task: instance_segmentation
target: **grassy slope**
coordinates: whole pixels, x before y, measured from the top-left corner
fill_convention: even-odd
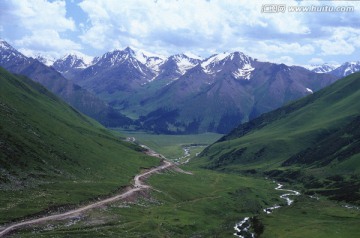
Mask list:
[[[202,161],[208,168],[255,173],[261,171],[278,179],[300,182],[307,188],[309,193],[317,192],[329,196],[334,199],[355,203],[360,203],[360,169],[359,165],[360,153],[360,72],[349,76],[314,94],[272,112],[265,114],[254,120],[241,125],[232,132],[205,150],[202,154]]]
[[[204,158],[208,158],[209,166],[214,168],[219,167],[230,167],[245,168],[263,168],[267,169],[276,168],[293,155],[309,147],[320,140],[348,124],[360,114],[359,99],[360,101],[360,74],[355,74],[337,82],[323,90],[272,112],[265,114],[250,122],[241,125],[228,135],[224,137],[210,147],[202,154]]]
[[[1,166],[0,173],[0,223],[42,211],[49,208],[67,204],[73,204],[111,193],[128,184],[134,175],[139,172],[141,168],[153,166],[158,164],[158,160],[135,151],[140,149],[123,141],[94,121],[76,111],[41,86],[26,78],[15,77],[4,70],[0,69],[0,159]]]

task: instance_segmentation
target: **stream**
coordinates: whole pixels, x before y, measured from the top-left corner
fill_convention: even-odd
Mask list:
[[[251,219],[253,218],[247,217],[246,217],[234,226],[235,231],[234,235],[241,238],[249,238],[247,237],[254,238],[255,234],[250,231],[251,225]],[[279,183],[277,183],[277,188],[276,186],[275,190],[287,192],[281,195],[280,194],[280,198],[285,200],[287,205],[291,205],[294,201],[294,200],[289,198],[289,196],[299,196],[300,192],[294,190],[284,189],[283,190],[283,185]],[[277,204],[276,204],[271,207],[270,207],[263,209],[263,212],[267,214],[271,214],[274,210],[280,208],[281,206]]]
[[[190,156],[191,156],[190,150],[193,148],[202,147],[206,147],[206,145],[198,144],[200,145],[191,145],[183,146],[182,148],[184,152],[184,155],[175,160],[176,163],[184,164],[188,163],[191,158]],[[199,152],[198,154],[197,152],[195,156],[198,156]],[[187,159],[184,161],[182,160]]]

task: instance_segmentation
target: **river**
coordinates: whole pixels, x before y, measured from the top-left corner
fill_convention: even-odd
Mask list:
[[[234,226],[235,231],[234,235],[241,238],[254,238],[255,234],[250,231],[251,225],[251,219],[253,218],[247,217],[246,217]],[[294,190],[284,189],[283,190],[283,185],[279,183],[277,183],[277,188],[276,186],[275,190],[287,192],[281,195],[280,194],[280,198],[285,200],[287,205],[290,205],[295,201],[288,196],[299,196],[300,192]],[[277,204],[276,204],[272,206],[264,209],[263,210],[264,213],[269,214],[273,212],[273,210],[280,208],[281,206]]]

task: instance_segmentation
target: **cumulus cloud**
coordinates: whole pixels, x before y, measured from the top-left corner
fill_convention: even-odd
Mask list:
[[[19,23],[27,29],[32,30],[39,28],[44,29],[55,29],[60,32],[68,30],[75,30],[75,26],[74,21],[70,18],[66,17],[65,1],[57,1],[49,2],[42,0],[26,0],[18,1],[9,1],[11,5],[11,14],[18,18]]]
[[[288,56],[282,56],[278,58],[275,58],[271,61],[277,63],[282,63],[290,66],[294,64],[294,59],[292,57]]]
[[[212,54],[227,51],[240,51],[263,60],[279,59],[287,63],[298,61],[307,62],[313,58],[320,58],[327,57],[326,61],[336,60],[357,54],[360,49],[360,30],[357,25],[360,20],[358,12],[360,2],[332,1],[327,1],[325,5],[354,5],[357,12],[351,13],[292,13],[288,12],[268,14],[262,12],[263,4],[274,4],[271,0],[258,1],[248,0],[142,0],[82,0],[76,1],[66,0],[2,0],[0,4],[1,11],[0,18],[0,31],[5,38],[13,38],[16,47],[31,50],[58,52],[59,51],[83,50],[88,54],[99,55],[115,48],[122,48],[129,46],[155,53],[169,55],[188,51],[206,57]],[[290,6],[324,5],[324,1],[304,1],[288,0],[276,2]]]
[[[114,0],[103,1],[99,0],[84,0],[78,5],[88,14],[91,25],[81,37],[83,42],[99,49],[106,49],[112,45],[104,44],[104,39],[118,45],[125,47],[130,43],[131,39],[136,39],[144,48],[148,48],[155,44],[169,49],[169,53],[173,53],[177,50],[187,50],[195,47],[200,54],[204,49],[212,49],[227,50],[238,47],[247,37],[247,33],[256,29],[258,33],[268,28],[275,34],[308,34],[310,28],[302,25],[301,17],[290,15],[265,14],[261,13],[262,2],[256,1],[240,1],[231,0],[223,1],[217,0],[207,1],[203,0],[195,1],[186,0],[180,1],[173,0],[167,1],[163,0],[155,1],[125,0],[120,1]],[[309,48],[301,52],[310,52]]]
[[[324,60],[321,58],[311,58],[309,61],[310,64],[313,65],[320,65],[324,64]]]
[[[57,31],[51,30],[35,30],[31,35],[23,37],[22,39],[15,41],[15,44],[22,46],[23,49],[31,49],[32,53],[39,52],[47,52],[47,55],[51,55],[53,57],[57,58],[65,54],[70,51],[82,49],[81,45],[70,40],[66,39],[62,39]],[[29,52],[25,50],[24,53]]]
[[[316,40],[315,43],[320,47],[322,51],[322,55],[350,55],[355,51],[357,47],[360,47],[360,29],[356,29],[348,27],[341,27],[335,28],[327,27],[323,27],[322,30],[329,33],[331,35],[326,39]]]
[[[52,52],[54,57],[58,56],[60,52],[64,52],[68,50],[77,50],[81,49],[81,45],[61,35],[69,31],[76,31],[75,21],[70,17],[66,16],[66,2],[58,0],[49,2],[44,0],[24,0],[20,1],[12,0],[7,0],[2,3],[6,10],[2,17],[2,21],[10,22],[6,26],[2,25],[3,28],[7,27],[7,31],[12,31],[12,34],[21,36],[15,41],[15,47],[22,48],[24,52]]]

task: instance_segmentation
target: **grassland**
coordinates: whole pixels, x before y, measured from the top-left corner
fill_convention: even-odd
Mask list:
[[[360,210],[344,208],[341,204],[330,201],[323,197],[317,200],[306,195],[297,196],[293,205],[275,210],[272,214],[267,215],[262,212],[262,208],[271,206],[275,204],[284,204],[283,200],[278,198],[281,192],[275,190],[275,184],[270,180],[236,174],[231,174],[202,169],[190,166],[186,166],[182,168],[193,173],[192,175],[172,171],[152,176],[148,181],[153,187],[150,193],[144,194],[136,200],[114,203],[106,207],[93,210],[85,214],[60,222],[54,222],[19,232],[14,237],[67,237],[71,236],[82,237],[94,236],[99,237],[233,237],[235,223],[247,216],[252,216],[256,215],[263,232],[260,237],[338,237],[355,238],[360,231],[360,227],[356,225],[360,218]]]
[[[0,224],[32,215],[49,211],[56,211],[108,195],[117,191],[130,183],[133,177],[142,169],[158,165],[160,160],[144,155],[139,147],[126,142],[93,120],[79,113],[41,86],[27,78],[15,76],[0,68],[0,164]]]
[[[356,238],[360,233],[360,227],[358,226],[360,218],[360,210],[346,208],[337,203],[331,202],[322,197],[318,200],[304,196],[298,197],[295,204],[289,207],[284,207],[275,211],[269,215],[262,215],[259,217],[264,226],[264,232],[261,237],[266,238],[280,238],[284,237],[300,238],[304,237],[323,238],[336,238],[340,237],[349,238]]]
[[[150,193],[134,202],[121,202],[115,203],[106,208],[96,209],[79,218],[76,224],[67,227],[68,221],[61,223],[53,223],[54,228],[47,230],[43,230],[35,236],[42,237],[64,237],[68,236],[85,237],[89,236],[104,237],[189,237],[193,236],[204,237],[232,237],[234,224],[242,217],[260,212],[261,208],[278,201],[278,192],[273,189],[274,185],[271,181],[231,174],[227,174],[194,168],[186,168],[192,171],[192,175],[171,171],[150,177],[149,182],[154,188]],[[22,231],[17,235],[24,237],[33,235],[32,230]]]
[[[213,143],[220,138],[223,134],[209,133],[189,135],[177,135],[151,134],[144,132],[138,132],[122,130],[115,130],[126,136],[131,137],[135,137],[138,142],[146,145],[165,156],[167,158],[171,160],[175,160],[184,155],[183,147],[190,145],[209,145]],[[205,148],[199,148],[195,150],[191,150],[193,156]]]

